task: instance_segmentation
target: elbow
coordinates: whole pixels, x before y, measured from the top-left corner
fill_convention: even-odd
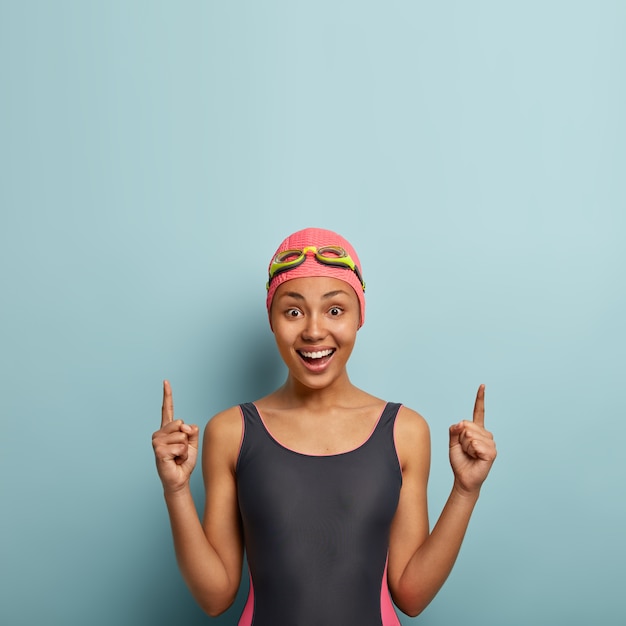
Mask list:
[[[228,600],[214,601],[206,601],[199,603],[203,611],[209,616],[213,618],[220,616],[224,613],[233,605],[234,601],[234,597]]]
[[[200,607],[209,617],[218,617],[227,611],[233,604],[236,598],[238,588],[233,589],[224,589],[219,592],[213,590],[209,593],[205,590],[192,590],[192,594]]]
[[[394,602],[399,609],[406,615],[412,618],[416,617],[422,613],[425,607],[417,604],[412,605],[407,603],[406,604]]]
[[[209,617],[215,618],[223,614],[229,607],[222,608],[212,607],[206,607],[205,606],[204,611]]]
[[[413,609],[415,610],[408,609],[405,611],[403,611],[406,615],[412,618],[416,617],[422,613],[423,609],[421,608],[417,609]]]
[[[427,600],[414,591],[408,590],[403,593],[396,591],[396,593],[391,593],[393,601],[396,607],[406,615],[412,618],[416,617],[422,613],[429,603]]]

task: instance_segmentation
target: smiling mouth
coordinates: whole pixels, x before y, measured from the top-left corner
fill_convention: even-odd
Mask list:
[[[336,351],[333,349],[325,349],[327,350],[312,351],[308,351],[298,350],[299,355],[305,362],[313,364],[314,363],[321,363],[328,359]]]

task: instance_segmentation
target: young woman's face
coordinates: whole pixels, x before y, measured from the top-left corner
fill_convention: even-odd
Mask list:
[[[345,367],[354,346],[360,319],[360,308],[358,298],[350,285],[338,279],[323,277],[310,277],[290,280],[280,285],[276,291],[272,302],[270,318],[278,349],[292,376],[309,388],[324,388],[345,373]]]

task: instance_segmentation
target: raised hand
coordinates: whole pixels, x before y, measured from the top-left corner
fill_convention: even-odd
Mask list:
[[[496,447],[492,434],[484,428],[484,405],[485,385],[480,385],[476,398],[472,421],[465,420],[450,427],[450,461],[455,477],[455,484],[465,492],[472,493],[479,491],[482,484],[486,478],[496,457]]]
[[[161,428],[152,435],[152,443],[156,460],[157,470],[165,490],[171,492],[177,491],[186,486],[197,461],[198,454],[199,432],[198,426],[185,424],[182,420],[174,420],[174,410],[172,393],[169,381],[164,381],[163,388],[163,398]]]

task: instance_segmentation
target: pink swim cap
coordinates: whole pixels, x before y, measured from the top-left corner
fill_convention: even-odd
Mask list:
[[[364,289],[356,273],[349,268],[327,265],[317,261],[314,255],[308,253],[304,262],[293,268],[275,275],[270,282],[266,302],[267,310],[269,315],[276,288],[283,283],[293,279],[307,277],[329,277],[338,279],[347,283],[354,289],[360,304],[360,320],[359,327],[363,325],[365,318],[365,306]],[[306,228],[290,235],[284,240],[273,255],[268,268],[268,274],[272,263],[277,254],[289,250],[302,250],[306,247],[311,246],[318,248],[329,246],[337,246],[343,248],[352,259],[361,273],[361,265],[355,250],[347,240],[333,231],[316,228]]]

